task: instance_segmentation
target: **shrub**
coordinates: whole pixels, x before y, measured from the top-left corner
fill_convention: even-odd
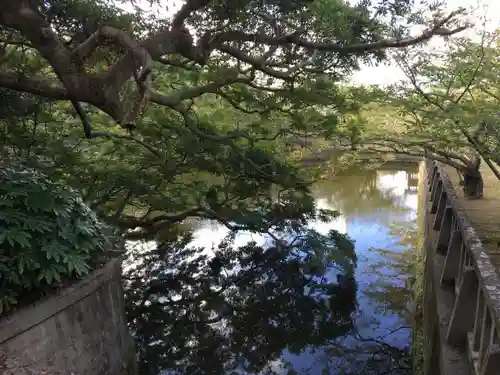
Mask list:
[[[30,302],[44,294],[91,271],[103,258],[104,252],[111,244],[108,229],[102,224],[74,190],[49,180],[42,174],[25,168],[0,166],[0,315],[10,310],[18,303]]]

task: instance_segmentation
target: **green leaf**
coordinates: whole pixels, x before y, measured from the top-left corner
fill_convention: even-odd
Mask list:
[[[11,296],[18,291],[28,294],[36,295],[37,289],[46,284],[61,283],[65,277],[70,277],[75,272],[79,275],[85,275],[94,265],[95,255],[101,251],[101,244],[107,241],[107,233],[97,219],[95,213],[90,210],[76,192],[62,185],[52,182],[38,172],[21,167],[4,166],[0,165],[0,200],[4,209],[0,210],[0,271],[3,278],[2,295]],[[4,311],[16,301],[4,297],[2,301]]]
[[[57,270],[53,270],[52,273],[54,280],[58,282],[61,282],[61,276],[59,272]]]
[[[10,239],[14,242],[16,242],[22,246],[24,248],[28,248],[32,245],[31,244],[29,240],[32,238],[31,234],[25,231],[13,231],[9,232],[8,237]]]
[[[53,277],[52,271],[49,267],[49,269],[46,269],[44,273],[44,277],[47,283],[48,284],[50,285],[52,283]]]
[[[36,279],[39,282],[45,278],[45,271],[47,270],[43,269],[41,270],[40,270]]]
[[[20,258],[18,261],[18,270],[20,275],[22,275],[24,271],[25,263],[23,258]]]

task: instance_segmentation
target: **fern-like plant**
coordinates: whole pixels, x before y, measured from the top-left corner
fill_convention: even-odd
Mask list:
[[[0,315],[6,313],[21,301],[30,302],[47,292],[61,285],[84,275],[97,266],[106,249],[111,245],[108,228],[103,225],[75,191],[58,183],[51,181],[36,171],[20,167],[0,166]]]

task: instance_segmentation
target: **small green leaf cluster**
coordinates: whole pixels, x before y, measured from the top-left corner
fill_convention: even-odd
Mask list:
[[[31,302],[45,293],[87,273],[96,267],[111,244],[108,229],[97,218],[95,214],[75,191],[67,187],[49,180],[43,175],[33,170],[15,166],[0,166],[0,315],[9,311],[16,305],[23,302]]]

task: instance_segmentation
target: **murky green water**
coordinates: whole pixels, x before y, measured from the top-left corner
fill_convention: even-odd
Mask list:
[[[417,186],[416,167],[349,174],[315,187],[314,192],[318,207],[339,210],[343,215],[328,223],[311,222],[310,226],[323,233],[333,229],[346,233],[355,240],[358,263],[355,276],[358,291],[336,300],[334,312],[325,309],[326,299],[311,293],[299,293],[283,282],[280,274],[286,270],[271,266],[240,274],[236,271],[221,276],[218,285],[208,285],[194,260],[187,269],[176,269],[183,258],[194,257],[194,253],[173,252],[164,256],[171,270],[168,277],[150,287],[149,293],[139,292],[142,284],[130,285],[129,296],[135,301],[129,311],[129,318],[136,337],[140,361],[140,374],[190,375],[201,374],[217,375],[242,374],[311,375],[334,374],[409,374],[409,356],[410,334],[408,310],[409,289],[405,287],[409,276],[403,254],[412,248],[416,226]],[[194,238],[188,245],[202,248],[209,258],[213,247],[218,245],[228,232],[225,228],[212,222],[198,222]],[[250,240],[265,241],[244,233],[236,237],[236,243],[243,245]],[[327,270],[324,277],[335,285],[337,270]],[[145,279],[156,275],[154,269],[148,269]],[[210,309],[216,309],[219,313],[211,318]],[[178,249],[185,249],[184,243],[178,243]]]

